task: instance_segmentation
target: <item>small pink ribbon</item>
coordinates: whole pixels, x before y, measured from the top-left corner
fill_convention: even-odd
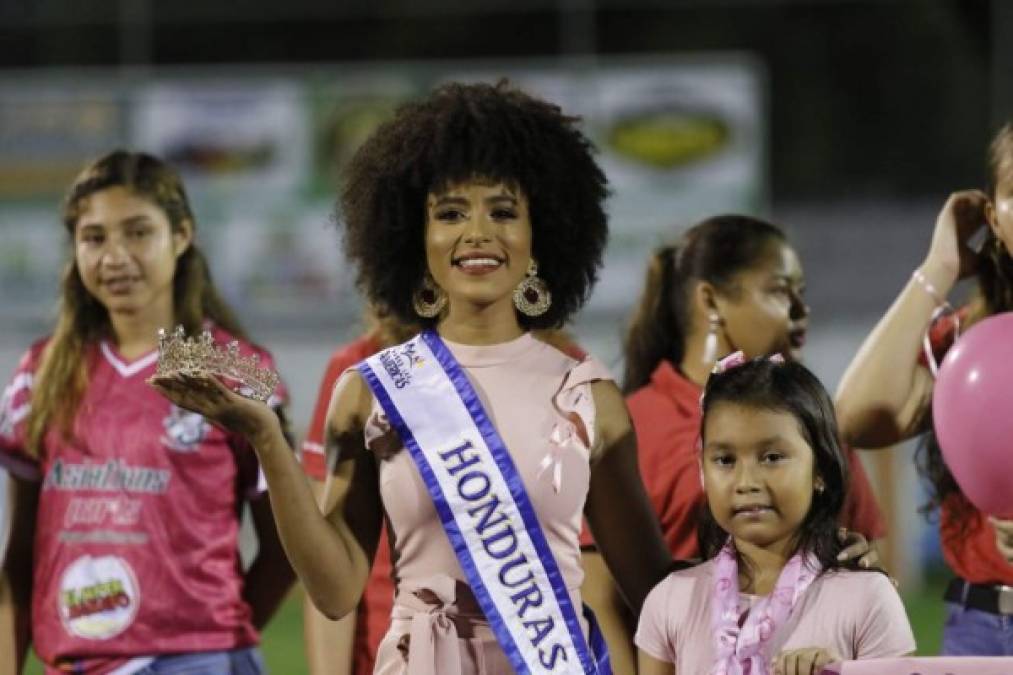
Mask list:
[[[743,351],[739,350],[720,359],[716,362],[712,370],[712,374],[719,374],[743,365],[749,361]],[[784,356],[778,352],[765,358],[770,362],[778,364],[783,364],[785,360]]]
[[[576,445],[578,450],[583,446],[576,434],[572,423],[556,424],[549,436],[550,450],[544,455],[539,464],[539,468],[536,478],[541,479],[551,468],[551,484],[555,493],[560,494],[562,484],[563,453],[566,448]]]

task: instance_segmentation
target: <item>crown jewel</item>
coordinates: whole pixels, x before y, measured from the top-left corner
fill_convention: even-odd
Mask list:
[[[242,356],[239,352],[239,342],[233,339],[224,350],[215,343],[209,330],[204,330],[198,339],[187,338],[183,327],[178,325],[170,335],[165,329],[158,329],[158,357],[156,371],[157,375],[170,375],[177,372],[195,373],[200,372],[215,374],[240,384],[239,393],[250,398],[266,402],[274,393],[280,379],[278,374],[269,368],[261,367],[259,355]]]

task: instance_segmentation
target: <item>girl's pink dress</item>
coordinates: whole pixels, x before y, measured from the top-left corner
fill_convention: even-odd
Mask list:
[[[818,577],[799,600],[785,623],[779,627],[769,644],[769,658],[790,650],[818,647],[833,650],[842,660],[896,657],[912,653],[915,649],[914,637],[900,598],[886,574],[869,571],[831,570]],[[694,567],[673,573],[652,590],[645,603],[635,638],[637,647],[656,659],[674,664],[676,675],[705,674],[711,671],[714,658],[713,634],[711,620],[715,563],[713,559]],[[740,594],[740,611],[745,615],[758,597]]]
[[[611,378],[606,368],[591,357],[579,362],[527,334],[510,342],[489,346],[472,346],[445,342],[470,379],[517,466],[575,606],[581,608],[580,587],[583,580],[579,539],[590,474],[589,457],[595,442],[595,413],[590,383]],[[390,627],[378,650],[375,672],[384,675],[402,674],[481,675],[513,672],[472,594],[413,461],[374,400],[373,412],[365,428],[366,444],[378,457],[380,491],[391,536],[396,595]]]

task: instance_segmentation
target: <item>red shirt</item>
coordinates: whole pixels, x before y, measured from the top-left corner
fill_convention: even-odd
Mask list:
[[[972,583],[1013,585],[1013,568],[998,551],[995,530],[985,515],[975,507],[959,492],[946,496],[941,507],[940,534],[944,558],[955,574]],[[931,328],[928,336],[938,363],[953,343],[956,322],[953,314],[941,317]],[[926,365],[924,352],[919,359],[921,366]],[[961,320],[966,319],[966,310],[959,313]]]
[[[144,382],[154,374],[157,351],[127,363],[108,342],[97,344],[88,352],[89,380],[69,441],[57,429],[46,432],[40,459],[27,454],[24,442],[33,378],[45,341],[40,341],[23,357],[0,405],[0,461],[21,479],[41,481],[34,549],[32,637],[37,652],[50,669],[73,661],[75,669],[104,673],[134,657],[254,646],[260,640],[251,622],[251,610],[242,597],[243,580],[238,550],[239,508],[244,498],[259,492],[258,465],[252,449],[241,439],[207,423],[201,416],[181,410]],[[269,353],[241,344],[242,354],[258,353],[263,364],[273,366]],[[222,330],[213,330],[216,343],[228,343],[232,338]],[[287,395],[279,388],[278,402]]]
[[[393,605],[394,593],[390,548],[384,525],[363,596],[357,609],[353,656],[353,674],[358,675],[372,675],[377,647],[387,631]],[[318,481],[326,481],[327,473],[324,441],[327,414],[332,391],[340,375],[382,348],[371,335],[365,335],[337,349],[331,356],[321,383],[310,426],[302,446],[302,463],[305,473],[311,478]]]
[[[699,511],[704,503],[704,495],[700,479],[698,439],[702,414],[700,408],[701,387],[685,378],[667,361],[662,361],[652,375],[649,383],[629,396],[627,402],[637,435],[640,469],[648,495],[660,520],[664,537],[674,557],[684,559],[699,557],[696,528]],[[842,513],[842,523],[872,540],[885,535],[885,525],[863,467],[854,450],[847,448],[847,453],[851,475],[851,484]]]

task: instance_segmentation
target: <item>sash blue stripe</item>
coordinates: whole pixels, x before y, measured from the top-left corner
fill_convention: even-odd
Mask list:
[[[486,414],[480,400],[457,361],[435,331],[427,330],[420,335],[442,366],[483,437],[510,491],[553,590],[585,674],[598,672],[594,661],[590,656],[583,632],[561,573],[543,532],[520,476],[501,438]]]
[[[515,671],[521,675],[530,675],[530,670],[489,593],[484,584],[440,484],[414,436],[368,363],[364,360],[357,367],[408,451],[412,457],[430,494],[439,517],[473,592],[500,644]]]

